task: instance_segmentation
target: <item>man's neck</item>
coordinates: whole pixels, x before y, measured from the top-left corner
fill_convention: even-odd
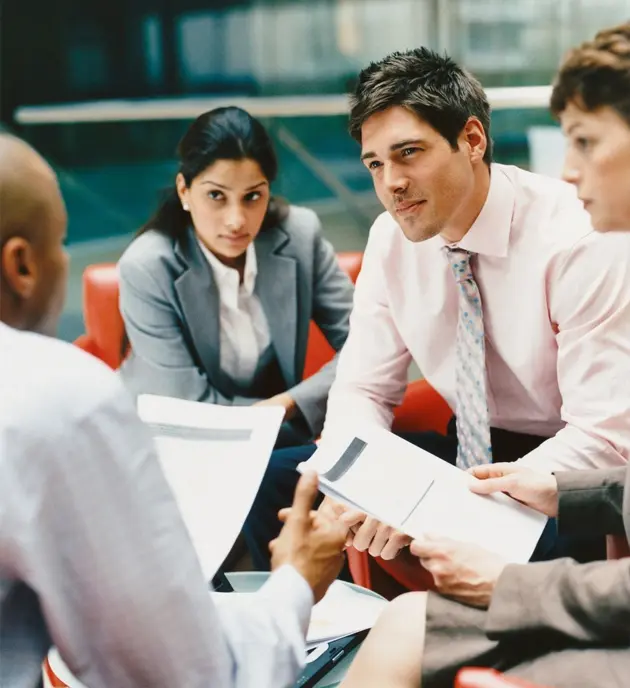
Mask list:
[[[462,240],[474,223],[481,212],[486,202],[490,187],[490,167],[484,163],[475,172],[475,178],[473,190],[467,203],[462,207],[461,212],[456,215],[445,229],[440,232],[440,236],[449,244],[455,244]]]

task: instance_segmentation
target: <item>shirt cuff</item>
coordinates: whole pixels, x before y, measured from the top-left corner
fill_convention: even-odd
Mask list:
[[[283,565],[272,573],[268,580],[259,592],[269,598],[275,598],[288,608],[295,610],[301,629],[305,637],[310,623],[311,612],[314,602],[314,597],[311,588],[306,581],[292,565]]]

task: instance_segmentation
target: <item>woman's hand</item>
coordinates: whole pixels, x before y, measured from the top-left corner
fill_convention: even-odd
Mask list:
[[[291,420],[295,415],[297,411],[297,406],[295,400],[286,392],[285,392],[255,403],[253,406],[282,406],[285,410],[284,420]]]

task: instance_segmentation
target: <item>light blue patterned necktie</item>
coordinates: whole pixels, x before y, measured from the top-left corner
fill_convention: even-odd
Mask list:
[[[489,417],[486,388],[485,342],[482,306],[479,290],[474,278],[470,264],[473,254],[463,249],[447,247],[450,264],[457,283],[459,295],[459,312],[456,343],[456,412],[458,445],[457,466],[465,470],[473,466],[492,462],[492,454]]]

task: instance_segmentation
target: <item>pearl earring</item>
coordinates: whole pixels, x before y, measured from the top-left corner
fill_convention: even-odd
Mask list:
[[[187,212],[189,211],[189,207],[187,203],[183,203],[183,210]]]

